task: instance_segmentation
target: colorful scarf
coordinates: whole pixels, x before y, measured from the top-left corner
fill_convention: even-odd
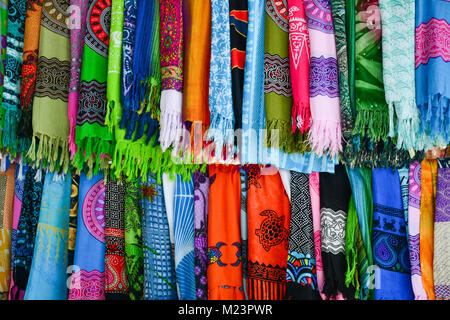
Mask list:
[[[354,134],[361,134],[361,138],[367,135],[373,142],[383,141],[387,138],[389,129],[389,118],[388,109],[385,98],[383,80],[382,56],[381,47],[381,18],[378,4],[378,0],[357,0],[356,3],[355,13],[356,17],[355,21],[356,25],[355,44],[355,89],[357,114],[355,122]]]
[[[416,93],[417,107],[419,108],[421,120],[421,133],[433,139],[435,145],[445,146],[448,142],[450,129],[450,113],[449,106],[450,90],[443,79],[446,79],[450,71],[450,54],[448,50],[448,41],[450,30],[450,3],[447,1],[426,1],[420,0],[416,2],[415,31],[415,63]]]
[[[291,176],[290,188],[291,192],[291,209],[290,222],[289,245],[287,272],[286,298],[290,300],[320,300],[320,297],[317,284],[315,250],[313,223],[311,200],[309,185],[309,175],[292,171]]]
[[[105,205],[104,209],[105,217],[105,300],[129,300],[125,255],[125,186],[122,181],[118,181],[108,180],[105,187]]]
[[[309,183],[311,202],[312,215],[313,219],[314,242],[315,250],[316,266],[317,288],[323,300],[327,299],[326,295],[322,294],[325,278],[323,269],[321,247],[322,247],[321,240],[321,225],[320,202],[320,176],[318,172],[312,172],[309,177]]]
[[[432,160],[424,159],[421,163],[421,188],[420,211],[420,236],[419,240],[420,248],[420,263],[423,286],[429,300],[435,300],[434,279],[433,270],[434,248],[434,234],[435,206],[436,185],[437,169],[437,164],[436,160]]]
[[[6,65],[7,37],[8,4],[6,0],[0,2],[0,16],[1,20],[0,29],[1,33],[0,38],[0,70],[1,74],[0,75],[0,102],[2,101],[3,97],[4,81],[4,77],[6,69]],[[4,108],[0,108],[0,144],[2,147],[2,139],[4,124],[4,120],[6,111]]]
[[[248,13],[247,0],[229,0],[230,28],[231,52],[231,66],[232,88],[234,123],[234,129],[237,130],[242,128],[242,114],[244,74],[245,62],[245,55],[247,35],[248,19]]]
[[[20,218],[21,211],[24,192],[25,179],[24,179],[29,168],[28,166],[24,166],[22,162],[16,166],[15,175],[14,200],[13,213],[12,229],[10,250],[11,254],[10,269],[10,283],[9,288],[8,300],[13,300],[11,287],[12,289],[14,286],[14,279],[13,274],[15,253],[16,249],[17,237],[17,231]]]
[[[197,0],[185,0],[183,3],[183,14],[184,30],[183,28],[185,51],[184,55],[183,86],[183,93],[182,116],[183,122],[187,122],[200,123],[205,130],[210,122],[209,99],[209,82],[210,66],[211,44],[211,1]]]
[[[414,299],[412,288],[410,273],[409,253],[406,232],[406,226],[403,209],[400,181],[398,171],[393,172],[391,168],[373,169],[372,173],[373,193],[374,208],[373,209],[373,226],[372,239],[374,264],[378,267],[379,277],[379,282],[375,284],[375,300],[409,300]]]
[[[33,168],[29,168],[26,173],[24,185],[23,200],[19,222],[17,228],[17,238],[15,246],[14,259],[12,269],[12,280],[10,291],[11,300],[23,300],[29,276],[30,268],[32,263],[37,226],[39,218],[44,179],[42,175],[41,169],[37,170]]]
[[[183,0],[162,0],[160,3],[160,28],[161,78],[161,93],[160,108],[161,110],[160,121],[161,130],[159,139],[161,146],[163,152],[172,145],[178,143],[179,132],[182,128],[182,111],[183,89],[183,35]]]
[[[143,213],[142,225],[144,250],[143,249],[144,260],[145,300],[176,300],[177,296],[174,261],[171,248],[169,226],[166,211],[163,188],[154,175],[149,174],[147,183],[140,185],[140,201]]]
[[[0,248],[0,300],[5,300],[7,299],[10,286],[11,274],[12,238],[13,228],[13,210],[15,187],[14,177],[15,175],[15,165],[11,165],[6,173],[0,172]]]
[[[306,0],[304,1],[311,46],[310,71],[309,89],[310,95],[310,102],[312,121],[308,137],[311,144],[311,149],[320,156],[325,152],[331,155],[335,155],[342,150],[342,135],[340,111],[338,66],[336,52],[336,43],[334,35],[334,29],[330,1]]]
[[[408,167],[404,166],[406,167],[399,168],[398,171],[399,176],[400,180],[401,189],[402,197],[403,210],[405,222],[406,230],[406,236],[408,241],[408,212],[409,190],[409,165]]]
[[[311,114],[309,96],[309,63],[310,53],[309,34],[307,26],[303,0],[288,0],[289,12],[289,48],[290,74],[291,80],[293,101],[292,114],[292,124],[291,133],[295,133],[298,128],[303,133],[309,130]]]
[[[373,270],[368,267],[373,268],[372,241],[371,237],[372,233],[373,213],[372,178],[372,170],[367,168],[351,168],[347,167],[347,173],[350,183],[357,216],[353,216],[356,212],[352,210],[347,220],[346,237],[346,254],[348,265],[348,270],[346,274],[346,285],[350,284],[352,278],[356,277],[356,271],[360,288],[359,293],[355,291],[355,297],[357,293],[360,299],[365,300],[373,298],[373,288],[370,282],[373,277]]]
[[[247,276],[248,254],[248,239],[247,216],[247,190],[246,167],[241,166],[240,172],[241,186],[241,222],[240,220],[241,226],[241,257],[243,273],[243,286],[244,290],[245,300],[248,300],[247,285]]]
[[[423,286],[420,262],[420,223],[421,189],[421,167],[419,162],[415,162],[410,165],[409,174],[409,197],[408,218],[409,248],[411,271],[411,278],[412,286],[416,300],[427,300],[427,295]]]
[[[240,198],[241,190],[240,173],[239,166],[209,165],[209,178],[210,184],[208,214],[208,266],[207,270],[208,286],[208,300],[244,300],[242,264],[241,254],[242,250],[240,223],[241,216],[240,207]]]
[[[71,174],[63,175],[48,172],[45,176],[45,181],[43,189],[41,207],[39,215],[39,223],[37,224],[36,237],[33,256],[28,283],[26,289],[24,300],[67,300],[67,276],[66,271],[68,264],[68,250],[70,203],[71,185]]]
[[[144,260],[143,251],[142,228],[142,210],[140,206],[139,189],[138,180],[133,180],[126,183],[125,204],[125,252],[126,270],[129,287],[129,295],[131,300],[144,300]]]
[[[90,180],[83,172],[80,177],[79,192],[79,206],[74,263],[68,271],[68,273],[72,272],[69,278],[70,284],[68,300],[105,300],[105,201],[105,187],[102,175],[94,175]]]
[[[351,97],[349,83],[349,71],[354,66],[349,66],[350,63],[348,58],[347,27],[349,18],[346,12],[346,0],[330,0],[333,23],[336,46],[339,75],[339,88],[340,106],[341,120],[343,139],[344,137],[343,144],[346,140],[351,139],[353,126],[353,114],[350,97]]]
[[[444,159],[437,159],[438,169],[436,195],[436,209],[434,223],[434,253],[435,253],[433,262],[434,282],[434,287],[436,299],[441,300],[450,300],[450,277],[448,273],[450,265],[450,256],[448,247],[449,243],[448,239],[450,232],[450,214],[449,210],[450,196],[450,158]]]
[[[196,300],[195,283],[195,255],[194,251],[195,243],[194,218],[194,186],[192,177],[187,181],[183,181],[182,177],[177,174],[175,184],[173,208],[173,212],[175,255],[175,263],[177,282],[179,290],[179,295],[181,300]]]
[[[129,100],[125,100],[123,106],[123,113],[121,118],[120,129],[126,129],[125,139],[135,141],[142,138],[145,133],[147,145],[158,127],[160,94],[161,76],[160,60],[159,29],[160,22],[159,13],[159,0],[153,0],[151,1],[139,1],[137,5],[135,40],[133,52],[133,83],[132,92]]]
[[[322,261],[325,277],[323,292],[327,298],[335,298],[340,291],[345,299],[353,298],[353,288],[348,288],[345,284],[345,274],[347,267],[345,253],[345,235],[351,188],[345,169],[342,165],[336,166],[334,175],[327,173],[320,173],[320,197],[321,223]]]
[[[208,215],[209,193],[209,176],[207,172],[203,173],[197,170],[194,174],[194,208],[195,246],[194,250],[195,256],[195,268],[196,292],[197,300],[207,300],[208,298],[207,273],[208,261],[207,255],[208,249]]]
[[[414,37],[415,1],[389,0],[379,0],[381,19],[383,29],[382,40],[382,66],[385,95],[386,101],[389,107],[389,136],[393,138],[398,134],[398,139],[396,144],[398,149],[422,149],[419,139],[420,137],[419,132],[420,120],[415,98]],[[396,121],[394,124],[394,111]]]
[[[207,138],[209,140],[213,140],[215,144],[215,158],[222,159],[223,146],[229,150],[233,145],[234,133],[233,131],[235,122],[233,109],[231,65],[230,17],[229,6],[229,1],[211,0],[211,12],[212,16],[211,29],[211,52],[209,82],[209,96],[210,126]]]
[[[42,0],[32,0],[27,3],[23,49],[22,72],[20,99],[22,113],[17,130],[17,136],[24,139],[24,151],[26,151],[30,144],[33,135],[32,124],[32,116],[33,100],[36,83],[36,78],[38,67],[39,45],[42,9]]]
[[[249,300],[280,300],[285,296],[286,288],[286,274],[288,257],[289,241],[290,208],[289,199],[284,189],[279,173],[271,175],[262,175],[258,165],[249,165],[247,173],[247,190],[248,240],[247,291]],[[272,230],[276,231],[272,235]]]
[[[291,120],[293,104],[292,91],[290,76],[289,49],[289,15],[287,1],[277,1],[271,0],[266,2],[265,7],[264,38],[264,99],[266,122],[266,143],[268,147],[273,147],[290,153],[295,152],[305,153],[306,149],[305,138],[301,133],[291,134]]]
[[[80,170],[82,170],[85,162],[89,168],[88,175],[96,174],[100,168],[106,167],[110,157],[113,153],[113,136],[105,124],[105,119],[107,111],[107,101],[106,92],[108,56],[110,33],[111,1],[105,1],[89,0],[89,7],[87,13],[87,24],[83,54],[83,60],[80,78],[80,85],[79,106],[77,114],[77,121],[75,142],[78,148],[74,160],[74,165]]]
[[[68,170],[70,159],[68,146],[69,124],[67,112],[70,74],[70,31],[66,24],[68,18],[67,9],[70,2],[66,0],[63,4],[54,0],[43,0],[40,34],[38,68],[36,79],[36,88],[33,103],[33,139],[27,155],[38,166],[49,166],[50,171],[62,169],[65,174]]]
[[[89,2],[88,0],[70,0],[70,4],[72,9],[69,22],[71,25],[70,31],[71,41],[71,66],[68,101],[68,115],[70,128],[69,143],[70,154],[72,159],[77,151],[77,146],[75,142],[75,133],[77,120],[79,93],[80,95],[80,79],[83,53],[84,51],[84,44],[87,26],[86,23],[87,13]]]
[[[3,82],[2,103],[2,108],[5,109],[5,116],[3,128],[2,145],[8,148],[13,155],[17,152],[17,143],[16,128],[21,116],[20,105],[20,97],[22,69],[23,47],[25,27],[26,10],[27,0],[8,0],[7,43],[5,70]]]
[[[76,244],[76,236],[78,211],[79,193],[79,186],[80,176],[73,173],[72,178],[71,196],[70,207],[70,211],[69,230],[68,253],[68,266],[73,265],[74,261],[75,250]]]

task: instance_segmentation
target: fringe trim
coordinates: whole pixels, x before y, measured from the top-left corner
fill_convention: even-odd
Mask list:
[[[353,131],[353,135],[360,134],[362,138],[368,135],[371,140],[376,142],[380,141],[384,141],[387,139],[389,131],[389,114],[388,110],[360,110],[357,114],[355,124]]]
[[[160,117],[160,137],[159,139],[161,146],[163,152],[167,150],[171,145],[175,146],[177,143],[183,129],[182,116],[182,93],[178,92],[174,90],[165,90],[161,92],[160,107],[161,112]]]
[[[101,170],[106,170],[109,166],[110,156],[113,151],[113,145],[112,141],[108,141],[100,139],[96,137],[85,137],[78,145],[78,150],[73,159],[72,162],[77,171],[79,172],[83,171],[85,163],[87,167],[86,176],[90,178]]]
[[[349,254],[346,255],[347,265],[347,269],[345,277],[345,285],[349,288],[351,284],[355,289],[355,294],[354,296],[356,300],[359,296],[360,289],[360,285],[358,277],[357,266],[357,255],[354,248],[351,248]]]
[[[20,119],[20,114],[21,110],[6,109],[4,120],[3,134],[2,139],[2,143],[4,147],[7,147],[8,151],[15,156],[17,152],[17,145],[16,130],[18,122]]]
[[[292,126],[291,133],[295,133],[295,132],[298,128],[302,134],[308,131],[311,125],[310,121],[311,119],[311,111],[309,106],[305,106],[304,104],[298,104],[293,106],[292,111]]]
[[[211,114],[211,118],[209,130],[207,132],[206,137],[206,141],[214,142],[215,146],[215,159],[223,159],[225,155],[223,153],[223,148],[226,147],[228,151],[228,153],[233,152],[232,157],[233,159],[236,152],[236,150],[232,151],[232,149],[234,146],[234,120],[223,117],[220,113]]]
[[[286,282],[277,282],[259,279],[258,278],[248,277],[247,280],[248,296],[249,300],[281,300],[285,297],[286,291]]]
[[[421,118],[421,132],[430,135],[431,138],[442,137],[445,141],[449,142],[450,124],[450,98],[445,96],[440,93],[428,96],[428,102],[417,106],[420,110]]]
[[[31,146],[28,151],[27,156],[33,164],[39,167],[47,167],[50,172],[58,171],[62,169],[64,173],[68,172],[70,161],[68,146],[68,138],[53,137],[43,134],[35,133],[32,138]]]
[[[397,101],[389,103],[389,137],[393,138],[397,135],[397,149],[412,150],[423,150],[423,142],[420,141],[420,124],[419,111],[414,100],[411,101]]]
[[[326,120],[313,120],[308,136],[312,151],[316,153],[318,156],[322,156],[326,151],[333,157],[339,153],[342,149],[342,133],[341,122],[338,122]]]
[[[306,152],[310,151],[308,142],[303,135],[298,132],[293,135],[290,131],[290,127],[291,125],[288,121],[278,120],[267,121],[265,130],[264,139],[264,143],[267,148],[276,148],[284,151],[290,153],[298,153],[303,154]],[[276,140],[277,134],[271,131],[273,130],[278,130],[278,142]],[[274,139],[275,141],[271,141]]]

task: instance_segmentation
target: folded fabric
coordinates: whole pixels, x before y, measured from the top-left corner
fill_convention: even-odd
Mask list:
[[[48,172],[45,177],[45,182],[43,188],[42,199],[36,233],[36,238],[34,247],[33,260],[31,265],[29,278],[25,293],[24,300],[67,300],[67,276],[66,272],[68,264],[69,217],[71,189],[71,174],[62,175]]]
[[[378,267],[379,277],[375,284],[375,300],[409,300],[414,299],[410,275],[411,271],[406,233],[406,225],[404,216],[400,182],[398,170],[393,171],[389,168],[383,169],[373,169],[372,173],[373,195],[373,230],[372,235],[373,257],[374,264]]]
[[[208,267],[207,271],[208,283],[208,300],[244,300],[242,262],[241,256],[242,248],[240,224],[241,216],[240,206],[241,184],[239,166],[213,165],[209,165],[209,179],[210,183],[208,213]]]
[[[249,300],[280,300],[284,298],[286,291],[286,274],[288,257],[289,241],[290,207],[289,199],[283,186],[279,173],[268,175],[262,175],[258,165],[249,165],[247,172],[247,204],[248,226],[248,244],[247,287],[248,296]]]
[[[15,166],[14,164],[10,166],[7,172],[0,172],[0,185],[2,186],[0,189],[0,300],[7,300],[10,286],[11,276],[11,268],[12,250],[13,246],[12,242],[13,234],[13,224],[14,214],[13,209],[15,194],[15,183],[14,179],[15,175]]]
[[[409,247],[411,270],[411,278],[412,286],[416,301],[417,300],[427,300],[427,295],[424,289],[422,279],[420,261],[420,217],[421,195],[421,166],[419,162],[415,162],[410,164],[409,175],[409,196],[408,219]]]
[[[437,159],[438,167],[438,171],[436,191],[436,209],[434,223],[434,257],[433,261],[434,281],[434,288],[436,300],[450,300],[450,278],[448,272],[450,265],[450,257],[448,236],[450,233],[450,214],[449,210],[450,198],[450,158],[443,159]]]
[[[78,218],[76,236],[76,245],[73,265],[68,271],[72,272],[69,280],[70,284],[68,300],[105,300],[105,190],[104,180],[102,175],[95,175],[89,179],[83,172],[80,177],[79,188],[79,195]]]
[[[195,171],[194,174],[194,215],[195,249],[194,247],[195,261],[196,294],[197,300],[207,300],[208,298],[207,276],[208,258],[207,256],[208,252],[208,219],[209,197],[209,177],[208,172]]]
[[[145,184],[140,183],[140,203],[143,211],[142,226],[144,265],[144,291],[146,300],[177,300],[177,295],[175,272],[175,268],[170,239],[170,235],[165,203],[163,188],[154,175],[150,174]]]

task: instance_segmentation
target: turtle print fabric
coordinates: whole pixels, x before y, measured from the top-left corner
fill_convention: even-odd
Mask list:
[[[247,176],[247,204],[248,226],[248,252],[247,275],[247,291],[249,300],[281,300],[285,296],[286,286],[286,271],[288,258],[289,240],[290,207],[289,200],[278,172],[273,175],[262,175],[258,165],[249,165]]]

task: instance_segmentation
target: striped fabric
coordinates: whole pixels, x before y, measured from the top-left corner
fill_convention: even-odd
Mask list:
[[[187,181],[183,181],[181,174],[176,176],[174,202],[174,231],[175,253],[175,262],[176,274],[179,290],[180,300],[196,300],[195,282],[194,261],[194,195],[193,176]]]
[[[143,232],[144,254],[145,300],[177,300],[177,293],[175,285],[175,275],[174,264],[169,234],[169,227],[164,200],[163,186],[158,184],[154,175],[149,174],[148,179],[146,184],[141,185],[141,206],[143,211],[142,228]],[[149,249],[156,251],[157,255]]]

